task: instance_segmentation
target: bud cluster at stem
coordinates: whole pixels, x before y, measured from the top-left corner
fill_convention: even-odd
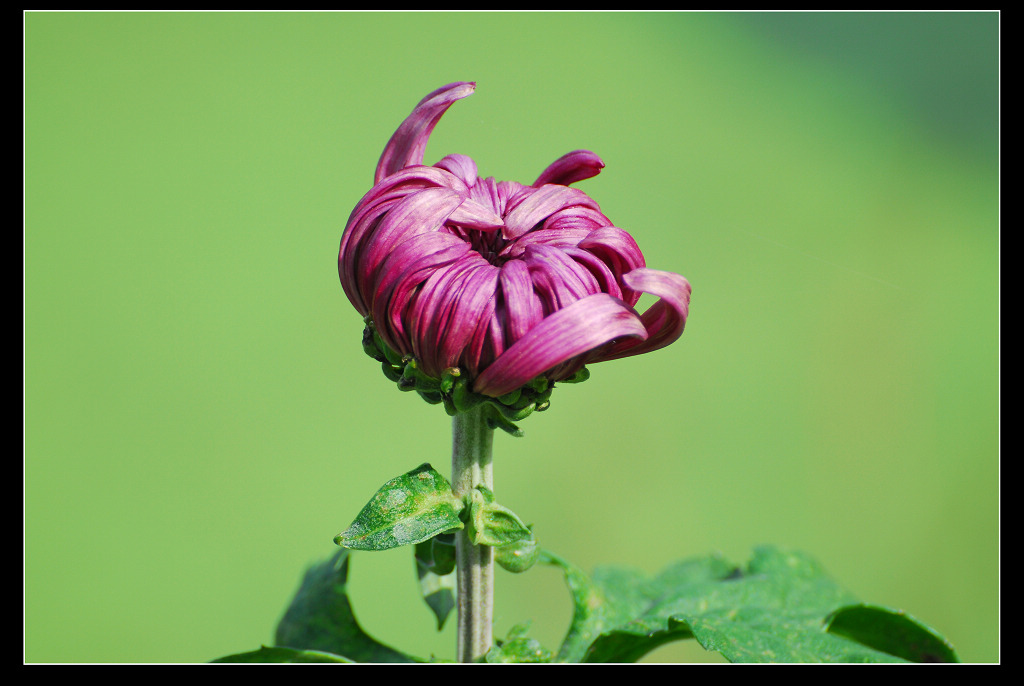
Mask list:
[[[385,344],[377,333],[371,319],[367,318],[362,341],[364,351],[367,355],[380,362],[384,375],[402,391],[415,391],[429,404],[443,404],[448,416],[454,416],[486,403],[492,411],[487,419],[490,428],[500,428],[515,436],[521,436],[522,432],[513,422],[520,421],[533,413],[546,410],[550,404],[550,397],[556,384],[543,376],[539,376],[517,389],[499,397],[486,396],[470,390],[470,383],[457,366],[445,370],[440,379],[426,375],[414,357],[397,353]],[[559,383],[579,383],[589,379],[590,373],[584,366],[570,378],[562,379]]]

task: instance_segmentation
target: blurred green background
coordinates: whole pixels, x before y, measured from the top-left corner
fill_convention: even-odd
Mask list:
[[[762,542],[805,550],[862,599],[904,609],[949,636],[966,662],[999,659],[999,416],[998,13],[847,14],[33,13],[25,14],[25,660],[32,662],[195,662],[266,644],[305,567],[333,551],[332,541],[382,482],[427,460],[448,472],[450,423],[443,411],[397,391],[360,350],[362,324],[336,280],[336,250],[348,212],[371,184],[376,161],[392,131],[424,94],[452,80],[476,80],[477,93],[449,110],[427,148],[427,163],[455,151],[474,157],[484,175],[529,182],[555,158],[574,148],[592,148],[608,165],[600,176],[580,184],[644,249],[649,266],[683,273],[694,286],[690,318],[682,341],[655,354],[594,366],[590,382],[556,391],[550,411],[525,420],[526,438],[495,437],[498,499],[534,523],[541,544],[584,568],[625,562],[653,573],[674,559],[719,551],[740,563]],[[439,633],[418,597],[410,550],[355,556],[350,583],[357,614],[372,635],[415,654],[453,657],[453,626]],[[555,569],[537,567],[523,576],[498,576],[496,632],[533,618],[533,635],[555,650],[570,620],[570,600]],[[716,660],[691,642],[659,649],[648,661]]]

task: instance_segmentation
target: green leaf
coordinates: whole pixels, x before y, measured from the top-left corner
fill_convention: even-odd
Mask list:
[[[860,625],[856,617],[833,613],[858,601],[834,583],[814,560],[802,554],[766,547],[758,549],[745,568],[736,567],[717,556],[680,561],[653,578],[632,568],[606,567],[597,569],[592,579],[556,556],[544,552],[543,561],[561,567],[573,596],[575,608],[572,623],[556,660],[563,662],[632,662],[665,643],[693,637],[706,649],[719,652],[731,662],[902,662],[906,654],[894,648],[901,636],[885,642],[853,640],[825,627],[830,615],[834,626],[847,627]]]
[[[436,617],[438,631],[442,629],[446,620],[457,603],[457,582],[454,537],[449,534],[443,534],[417,544],[414,548],[418,579],[424,600]]]
[[[287,648],[262,646],[259,650],[227,656],[211,661],[217,663],[352,663],[352,660],[326,652],[306,650],[298,650]]]
[[[464,505],[453,495],[449,482],[428,464],[423,465],[384,484],[362,510],[351,525],[334,539],[336,544],[352,549],[369,550],[385,550],[405,545],[419,543],[442,533],[464,527],[458,515]]]
[[[338,550],[330,559],[310,568],[306,573],[300,586],[277,628],[275,639],[277,646],[291,648],[303,653],[314,651],[333,654],[355,662],[423,662],[381,643],[364,632],[356,620],[347,592],[347,578],[350,558],[349,550]]]
[[[523,523],[515,513],[494,501],[494,495],[487,488],[477,487],[471,492],[468,527],[470,540],[475,544],[496,547],[506,546],[532,536],[530,529]]]
[[[538,561],[541,552],[531,528],[531,534],[512,543],[495,548],[494,554],[495,562],[507,571],[514,573],[521,573],[527,571]]]
[[[530,625],[527,623],[514,626],[509,632],[504,641],[498,641],[486,655],[484,660],[488,663],[550,663],[553,655],[537,641],[525,635]]]
[[[832,613],[826,622],[826,628],[829,632],[852,640],[874,649],[888,653],[913,662],[960,662],[950,643],[932,629],[914,618],[900,611],[873,605],[859,604],[841,608]]]

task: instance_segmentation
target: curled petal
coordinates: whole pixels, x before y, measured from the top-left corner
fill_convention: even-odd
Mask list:
[[[412,346],[406,342],[408,329],[402,318],[410,302],[423,283],[433,274],[443,269],[470,251],[470,246],[457,237],[441,232],[432,232],[418,235],[398,246],[382,266],[374,291],[372,314],[381,336],[390,347],[404,355],[412,353]]]
[[[502,249],[500,256],[505,259],[519,258],[526,252],[527,248],[533,245],[546,245],[566,249],[575,247],[590,234],[590,230],[580,229],[569,229],[560,231],[553,231],[541,230],[530,232],[509,243]]]
[[[470,197],[465,199],[449,218],[450,223],[469,229],[492,231],[502,227],[504,223],[500,216],[496,215],[486,204],[477,201]]]
[[[518,340],[543,319],[543,306],[534,289],[528,266],[520,260],[507,261],[501,268],[500,282],[505,314],[505,343],[508,347]]]
[[[641,268],[626,274],[623,279],[628,287],[639,292],[648,292],[660,299],[640,316],[647,333],[645,340],[641,341],[632,340],[619,342],[609,350],[603,352],[594,362],[621,358],[653,351],[671,344],[682,335],[688,314],[691,289],[689,282],[683,277],[674,273],[646,268]]]
[[[457,192],[444,188],[436,188],[421,191],[408,196],[393,207],[380,221],[358,266],[358,283],[362,294],[368,293],[377,269],[398,244],[418,234],[437,231],[463,201]]]
[[[427,375],[439,378],[445,368],[459,365],[459,359],[476,330],[477,322],[473,314],[495,298],[498,270],[477,253],[470,251],[447,267],[438,271],[425,282],[410,309],[408,319],[414,354],[422,363],[422,369]]]
[[[521,192],[511,199],[506,207],[504,237],[508,239],[513,239],[531,230],[538,224],[557,212],[566,208],[578,205],[600,211],[597,203],[581,191],[564,186],[548,184],[535,189],[527,187],[526,192]]]
[[[600,293],[581,299],[545,318],[526,335],[510,347],[476,378],[473,389],[476,393],[497,397],[517,389],[545,371],[613,340],[625,337],[647,338],[647,331],[634,311],[623,302],[606,294]]]
[[[380,220],[399,202],[411,194],[427,189],[446,188],[457,192],[464,197],[470,193],[464,182],[449,172],[439,168],[417,166],[404,169],[392,175],[366,193],[351,213],[340,242],[338,268],[341,281],[346,294],[357,310],[365,316],[370,309],[357,282],[357,266],[361,263],[367,247],[374,239],[374,232]]]
[[[556,231],[582,229],[589,232],[599,228],[611,226],[612,222],[598,210],[588,207],[576,205],[558,212],[546,219],[542,227],[545,231]]]
[[[466,155],[458,154],[451,154],[446,156],[436,164],[434,166],[448,171],[460,179],[470,188],[477,183],[477,166],[474,160]]]
[[[422,164],[424,152],[431,132],[451,104],[472,94],[475,88],[475,82],[455,82],[433,91],[420,101],[409,116],[405,119],[392,136],[379,159],[374,181],[375,185],[388,176],[408,166]]]
[[[432,339],[436,366],[432,374],[439,377],[445,368],[459,366],[465,352],[467,358],[463,361],[473,374],[479,365],[480,343],[479,338],[487,331],[493,312],[499,269],[480,258],[472,268],[466,270],[450,301],[451,307],[445,324],[434,329]],[[474,337],[479,341],[474,351],[471,346]],[[424,370],[431,374],[430,367],[425,361]]]
[[[617,227],[609,226],[595,230],[579,243],[578,247],[591,253],[603,260],[621,280],[625,274],[629,273],[645,266],[645,260],[643,255],[635,241],[629,233]],[[623,299],[633,307],[639,299],[640,293],[625,283]]]
[[[545,312],[550,313],[594,293],[601,292],[598,282],[588,270],[573,260],[562,250],[544,245],[531,245],[525,254],[523,260],[527,266],[534,284],[534,289],[540,297],[545,306]]]
[[[532,185],[538,187],[547,184],[555,184],[568,186],[572,183],[596,176],[605,165],[601,159],[593,152],[586,150],[577,150],[564,155],[547,167]]]
[[[599,284],[598,290],[617,298],[625,300],[620,286],[614,274],[604,262],[590,252],[577,248],[567,248],[564,253],[586,268]]]

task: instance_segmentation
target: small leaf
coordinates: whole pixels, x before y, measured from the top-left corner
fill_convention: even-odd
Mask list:
[[[522,573],[531,568],[538,560],[540,556],[540,550],[531,528],[531,534],[512,543],[495,548],[494,555],[496,563],[506,570],[513,573]]]
[[[307,571],[297,592],[277,627],[275,641],[278,647],[269,650],[289,648],[302,653],[313,651],[341,656],[343,660],[363,662],[405,663],[422,661],[381,643],[364,632],[356,620],[347,593],[347,579],[350,557],[349,550],[339,550],[329,559],[312,567]]]
[[[454,540],[450,534],[443,534],[415,545],[415,558],[419,583],[424,600],[436,617],[438,631],[442,629],[449,615],[456,605],[457,589],[457,579],[454,571],[456,565]]]
[[[475,488],[471,495],[469,519],[468,523],[470,540],[477,545],[500,547],[515,543],[520,540],[532,536],[530,529],[522,522],[516,514],[507,508],[493,501],[494,495],[487,489]]]
[[[873,605],[860,604],[839,608],[826,619],[826,628],[828,632],[850,639],[871,648],[914,662],[934,662],[951,663],[960,661],[952,646],[932,629],[914,618],[900,611]]]
[[[484,660],[488,663],[550,663],[553,655],[537,641],[526,636],[529,623],[514,626],[509,632],[505,640],[499,641],[486,655]]]
[[[307,650],[297,650],[289,648],[263,646],[259,650],[226,656],[212,661],[214,663],[347,663],[351,664],[353,661],[343,657],[326,652]]]
[[[458,516],[463,504],[453,495],[448,481],[428,464],[423,465],[384,484],[362,510],[351,525],[334,539],[336,544],[352,549],[371,550],[386,550],[404,545],[420,543],[442,533],[464,527]]]

